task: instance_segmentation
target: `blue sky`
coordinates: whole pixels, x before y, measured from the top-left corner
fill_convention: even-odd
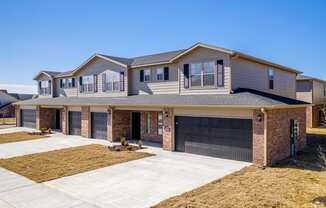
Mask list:
[[[170,0],[160,1],[149,0],[125,1],[76,1],[72,0],[66,1],[48,1],[2,0],[0,7],[0,84],[35,84],[32,78],[39,71],[43,69],[63,71],[74,69],[95,52],[126,57],[137,56],[189,47],[198,41],[240,51],[303,71],[306,74],[326,79],[326,0],[305,1],[299,0],[279,1],[275,0],[271,1],[203,1],[174,1]]]

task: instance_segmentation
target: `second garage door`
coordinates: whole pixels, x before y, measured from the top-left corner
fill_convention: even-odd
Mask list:
[[[36,128],[36,110],[28,109],[22,109],[21,112],[21,126],[26,127],[32,128]]]
[[[91,114],[91,136],[92,138],[103,139],[107,139],[107,113],[93,112]]]
[[[69,134],[72,135],[81,135],[81,112],[75,111],[69,111]]]
[[[189,117],[177,116],[175,119],[176,122],[175,127],[175,147],[177,151],[182,151],[190,153],[198,154],[242,161],[252,162],[252,120],[250,119],[217,118],[195,117]]]

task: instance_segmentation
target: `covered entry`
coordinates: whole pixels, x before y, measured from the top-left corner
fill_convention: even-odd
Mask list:
[[[21,112],[21,126],[26,127],[32,128],[36,128],[36,110],[32,109],[22,109]]]
[[[185,152],[210,156],[243,161],[252,162],[252,119],[219,118],[197,117],[177,116],[175,118],[175,150]]]
[[[107,113],[99,112],[91,112],[91,136],[92,138],[101,139],[107,139]]]
[[[68,114],[69,120],[69,134],[72,135],[81,135],[81,112],[77,111],[69,111],[69,116]]]

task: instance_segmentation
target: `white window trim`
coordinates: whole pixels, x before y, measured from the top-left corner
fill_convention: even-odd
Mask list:
[[[144,69],[144,80],[143,78],[144,82],[151,82],[151,69]],[[150,80],[146,80],[146,74],[146,72],[149,72],[149,75],[148,74],[147,76],[149,76],[149,79]]]
[[[120,72],[108,72],[110,73],[106,73],[106,76],[105,85],[108,85],[109,82],[111,86],[111,90],[107,88],[106,87],[106,92],[115,92],[120,91]],[[114,83],[118,83],[118,88],[116,89],[114,89]]]
[[[268,89],[271,90],[275,90],[275,70],[272,68],[268,68],[267,71],[268,81],[267,86],[268,84]],[[273,80],[273,88],[270,88],[270,81]],[[269,73],[272,72],[272,75]]]
[[[217,71],[216,69],[217,65],[215,61],[211,60],[206,60],[208,61],[196,62],[189,63],[189,88],[197,89],[206,88],[216,88],[217,78]],[[214,64],[214,73],[213,71],[214,79],[214,84],[212,85],[204,85],[204,63],[208,63],[209,62],[213,62]],[[191,72],[191,65],[193,65],[194,64],[200,64],[201,66],[201,70],[200,75],[198,74],[196,74],[196,76],[200,76],[201,84],[200,86],[192,86],[192,76],[193,76]]]
[[[164,81],[164,68],[157,68],[156,71],[156,80],[159,81]],[[158,75],[161,75],[161,79],[157,78],[160,76]],[[160,73],[158,72],[161,71]]]

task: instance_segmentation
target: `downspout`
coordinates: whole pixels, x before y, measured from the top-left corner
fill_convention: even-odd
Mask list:
[[[264,117],[263,122],[264,120],[264,156],[263,165],[264,167],[267,166],[267,121],[268,115],[266,110],[264,109],[266,108],[262,108],[261,111],[263,113]]]

